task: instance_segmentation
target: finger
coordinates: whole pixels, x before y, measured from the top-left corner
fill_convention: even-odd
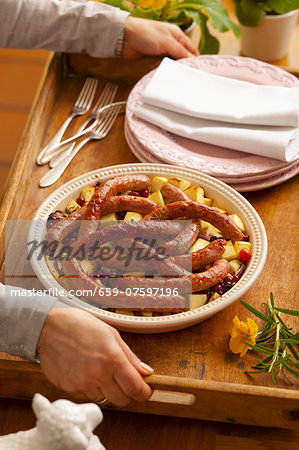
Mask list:
[[[164,51],[163,53],[172,57],[175,59],[186,58],[192,56],[193,56],[181,43],[176,40],[172,38],[167,41],[165,39],[165,46]]]
[[[149,399],[152,394],[152,390],[148,384],[144,382],[143,378],[141,376],[132,364],[131,365],[123,353],[123,358],[119,362],[118,367],[115,368],[114,374],[114,378],[124,393],[129,397],[137,401],[145,401]]]
[[[139,359],[136,354],[133,353],[133,352],[127,344],[122,340],[120,336],[117,339],[126,356],[131,363],[142,375],[147,376],[153,374],[154,370],[154,369]]]
[[[112,378],[105,382],[102,381],[101,384],[100,388],[102,393],[110,402],[119,407],[123,407],[127,406],[130,402],[131,399],[130,399],[128,395],[126,395],[119,385],[116,380]]]
[[[200,55],[199,54],[199,52],[197,48],[190,38],[178,27],[175,27],[173,30],[174,36],[180,44],[184,47],[191,53],[196,56]]]

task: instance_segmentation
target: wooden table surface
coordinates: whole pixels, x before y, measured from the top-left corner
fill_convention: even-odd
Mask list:
[[[20,148],[19,153],[1,208],[1,218],[30,219],[40,204],[48,195],[65,182],[83,173],[101,167],[122,163],[137,162],[126,143],[123,133],[124,117],[120,116],[108,137],[104,141],[92,143],[77,155],[60,180],[53,186],[43,190],[38,187],[38,180],[47,171],[47,167],[37,167],[33,161],[43,141],[47,142],[69,111],[83,82],[81,77],[62,79],[54,78],[53,66],[45,81]],[[123,333],[124,339],[141,358],[153,366],[157,374],[267,388],[272,384],[266,376],[249,377],[244,373],[258,358],[251,352],[242,360],[228,351],[229,334],[233,318],[236,313],[242,320],[248,315],[242,306],[237,302],[205,322],[177,332],[154,335],[138,335]],[[104,410],[104,424],[96,431],[108,449],[165,449],[169,448],[204,449],[284,449],[299,449],[299,431],[274,428],[266,428],[181,418]],[[244,300],[259,308],[272,290],[277,305],[293,308],[298,307],[298,289],[296,278],[298,255],[298,240],[296,206],[298,178],[269,189],[244,195],[254,206],[265,224],[269,246],[267,262],[262,274],[252,288],[243,296]],[[32,427],[35,422],[29,401],[22,400],[0,399],[0,435]],[[132,82],[121,82],[117,99],[125,99],[133,86]],[[295,390],[296,386],[291,387],[280,381],[276,387],[277,391]],[[195,353],[197,349],[209,349],[208,355],[204,356]],[[2,361],[18,360],[18,358],[2,355]],[[78,126],[83,119],[77,119],[71,128]],[[10,380],[1,378],[0,383],[7,383],[8,390]],[[104,80],[100,80],[99,91],[104,87]],[[3,384],[0,388],[2,397],[6,388]],[[295,320],[290,320],[288,325],[295,326]],[[4,275],[4,264],[0,272]],[[283,407],[283,401],[277,405]],[[255,411],[249,411],[253,416]]]

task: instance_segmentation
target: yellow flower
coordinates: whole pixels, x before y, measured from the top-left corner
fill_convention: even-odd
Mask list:
[[[154,10],[158,10],[163,8],[165,5],[167,1],[168,0],[153,0],[152,6]]]
[[[139,0],[138,3],[138,4],[140,7],[145,9],[150,7],[152,5],[153,1],[154,0]]]
[[[258,331],[258,327],[256,323],[252,319],[248,318],[247,323],[239,320],[236,315],[233,320],[233,327],[231,332],[231,336],[229,344],[229,347],[232,352],[236,354],[239,353],[241,357],[245,355],[247,351],[251,348],[246,345],[241,341],[243,340],[251,344],[251,345],[255,345],[255,338]]]
[[[162,9],[165,5],[167,1],[168,0],[138,0],[138,5],[143,8],[145,9],[151,7],[155,10],[157,10]]]

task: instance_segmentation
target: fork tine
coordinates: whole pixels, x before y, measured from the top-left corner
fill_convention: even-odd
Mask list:
[[[82,95],[81,100],[76,106],[79,108],[89,109],[91,105],[90,98],[93,99],[93,97],[91,97],[91,93],[94,97],[95,90],[98,80],[97,80],[93,78],[89,78],[89,82],[86,85],[86,89],[84,90],[84,94]],[[90,106],[88,108],[88,106],[90,102]]]
[[[115,95],[118,88],[118,85],[110,82],[106,84],[104,89],[100,97],[91,112],[91,114],[96,114],[99,108],[105,104],[110,103],[113,99]]]
[[[89,90],[88,96],[87,97],[85,106],[87,110],[89,110],[91,106],[96,90],[97,89],[98,81],[97,79],[93,79],[92,85],[91,86]]]
[[[108,133],[112,126],[120,110],[120,106],[118,106],[110,109],[105,115],[99,126],[96,130],[96,134],[103,136],[104,135]]]
[[[89,76],[85,81],[83,86],[76,101],[74,105],[74,107],[81,107],[81,104],[84,99],[87,92],[88,92],[91,81],[91,79]]]

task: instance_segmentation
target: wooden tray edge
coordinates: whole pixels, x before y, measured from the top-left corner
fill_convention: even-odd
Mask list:
[[[39,149],[47,127],[49,118],[51,113],[56,92],[55,86],[58,82],[58,78],[57,74],[61,72],[61,56],[53,53],[51,53],[44,68],[24,130],[4,189],[4,194],[1,200],[0,213],[0,236],[1,242],[5,242],[5,224],[7,219],[14,220],[14,211],[17,211],[19,206],[22,202],[26,192],[30,178],[24,176],[30,169],[27,162],[30,161],[29,154],[35,149]],[[5,255],[5,246],[3,245],[0,250],[0,268],[3,264]],[[41,113],[47,116],[43,122],[40,121]],[[20,178],[23,180],[20,184]]]
[[[299,392],[273,387],[251,386],[173,377],[169,376],[153,375],[145,379],[155,391],[149,402],[141,403],[134,402],[125,408],[107,407],[111,409],[150,414],[172,416],[231,423],[237,423],[258,426],[270,426],[276,428],[298,429],[299,415]],[[60,398],[72,399],[68,394],[58,389],[48,381],[42,372],[38,364],[24,361],[0,360],[0,378],[3,382],[0,386],[0,397],[6,398],[31,399],[36,391],[53,401]]]

